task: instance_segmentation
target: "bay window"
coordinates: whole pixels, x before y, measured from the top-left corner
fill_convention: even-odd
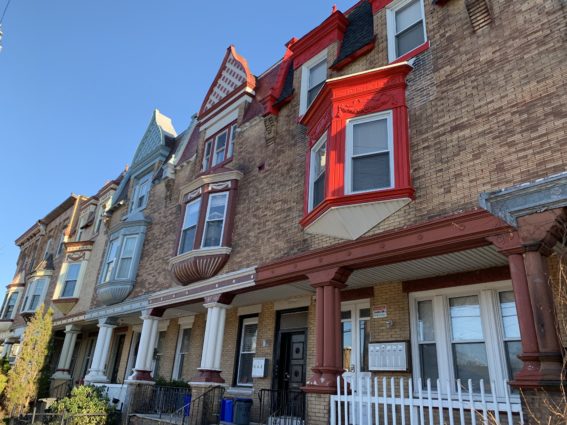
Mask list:
[[[311,150],[310,166],[310,181],[309,188],[310,192],[309,207],[311,210],[321,203],[325,198],[326,154],[326,142],[327,138],[326,132]]]
[[[24,299],[24,303],[22,308],[22,312],[27,313],[31,313],[35,312],[44,299],[48,284],[48,278],[40,278],[32,280],[28,287]]]
[[[115,262],[119,245],[119,241],[116,239],[111,241],[110,242],[107,251],[107,257],[104,266],[102,276],[102,281],[105,282],[109,280],[113,272]]]
[[[179,254],[181,254],[194,249],[195,240],[201,202],[201,198],[199,198],[187,204],[185,212],[179,250]]]
[[[123,239],[121,254],[118,260],[118,266],[116,276],[117,279],[128,279],[130,275],[133,260],[134,252],[136,247],[137,235],[127,236]]]
[[[135,264],[140,253],[140,234],[136,232],[132,234],[121,232],[116,233],[118,234],[112,235],[107,248],[105,260],[103,266],[101,277],[101,283],[107,282],[113,280],[131,280],[135,274]]]
[[[240,334],[240,340],[237,367],[237,377],[236,384],[239,386],[252,386],[253,382],[252,377],[252,363],[256,352],[256,348],[258,325],[258,317],[253,317],[249,318],[241,319]]]
[[[391,3],[387,8],[388,53],[390,62],[391,62],[410,52],[425,43],[426,38],[423,0],[398,0]]]
[[[1,314],[1,320],[12,320],[15,314],[15,309],[19,295],[19,291],[15,291],[7,294],[3,308]]]
[[[451,382],[456,390],[456,380],[461,380],[461,385],[466,385],[471,378],[473,391],[481,393],[480,380],[484,381],[484,390],[488,393],[494,392],[498,396],[503,396],[508,390],[504,384],[504,380],[513,378],[513,373],[521,369],[521,361],[516,357],[520,350],[520,341],[518,319],[515,306],[514,295],[509,282],[498,282],[490,284],[484,284],[415,293],[411,295],[412,340],[415,378],[422,378],[422,387],[427,388],[427,379],[431,380],[432,388],[437,389],[437,378],[441,383],[441,392],[445,387],[445,382]]]
[[[228,199],[228,195],[227,191],[222,193],[217,193],[209,195],[209,202],[205,222],[203,236],[202,247],[216,247],[221,246]]]
[[[394,181],[393,172],[393,146],[392,114],[390,110],[382,113],[352,119],[347,122],[346,144],[345,187],[348,193],[353,193],[392,188]]]

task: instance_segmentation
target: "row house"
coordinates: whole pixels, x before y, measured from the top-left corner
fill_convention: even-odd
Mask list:
[[[471,408],[470,399],[506,403],[516,424],[523,411],[545,416],[545,409],[534,389],[546,388],[549,398],[563,383],[563,305],[555,294],[564,246],[567,198],[567,165],[565,73],[564,12],[559,2],[509,2],[502,0],[362,0],[344,12],[337,10],[302,38],[291,38],[280,61],[256,76],[245,59],[230,45],[192,123],[179,135],[168,118],[156,110],[125,174],[94,197],[80,201],[73,242],[64,240],[65,253],[53,271],[55,325],[61,342],[54,379],[105,385],[134,415],[133,401],[160,380],[189,382],[194,401],[219,388],[226,398],[252,399],[252,422],[268,423],[277,416],[297,417],[309,424],[374,423],[379,413],[373,386],[381,386],[409,400],[428,392],[430,400],[455,400],[454,408]],[[14,316],[11,297],[28,279],[15,278],[1,312]],[[27,253],[33,244],[30,230],[16,242]],[[65,290],[68,276],[76,277],[73,290]],[[405,414],[400,402],[391,411]],[[518,388],[525,396],[523,408]]]

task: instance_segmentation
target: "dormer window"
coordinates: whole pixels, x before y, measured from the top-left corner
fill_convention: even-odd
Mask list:
[[[393,155],[391,155],[393,142],[392,133],[392,115],[390,110],[379,114],[375,114],[354,119],[347,121],[346,142],[345,187],[348,193],[356,193],[391,188],[393,184]]]
[[[390,63],[391,62],[411,52],[415,49],[424,44],[426,40],[426,36],[423,0],[398,0],[391,3],[387,8],[388,53]]]
[[[204,248],[216,247],[221,246],[228,198],[228,192],[223,192],[221,193],[211,194],[209,197],[209,202],[205,222],[202,246]]]
[[[218,132],[205,142],[202,164],[202,170],[205,171],[215,167],[231,158],[233,153],[233,147],[236,130],[236,124],[231,124]]]
[[[325,187],[326,165],[326,158],[327,134],[325,133],[314,146],[311,150],[310,166],[309,205],[309,210],[311,210],[320,204],[325,199]]]
[[[134,187],[132,201],[130,205],[130,212],[134,212],[141,211],[146,207],[148,201],[149,193],[151,186],[151,174],[149,173],[144,176],[138,179],[137,180]]]
[[[327,78],[327,51],[325,50],[307,62],[302,66],[301,81],[300,111],[300,115],[303,115],[312,103],[323,86]]]

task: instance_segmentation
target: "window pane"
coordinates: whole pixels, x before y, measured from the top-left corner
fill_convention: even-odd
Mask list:
[[[355,124],[353,126],[353,156],[368,154],[380,151],[388,150],[388,138],[387,119],[379,119],[377,120]]]
[[[369,361],[368,355],[369,331],[368,320],[360,320],[359,323],[359,337],[360,339],[359,344],[360,360],[359,358],[360,364],[360,370],[363,372],[368,371]]]
[[[314,100],[323,86],[324,83],[323,82],[318,85],[308,90],[307,99],[307,104],[310,105]]]
[[[122,257],[131,257],[133,256],[136,242],[136,237],[126,237],[124,240],[124,246],[122,252]]]
[[[484,343],[461,343],[459,344],[453,344],[453,350],[456,379],[461,379],[461,385],[468,385],[467,380],[472,378],[473,389],[476,393],[480,391],[479,380],[484,379],[486,387],[489,387],[489,376],[486,349]]]
[[[399,33],[416,23],[418,21],[422,19],[421,14],[421,6],[419,0],[416,0],[412,2],[396,11],[395,17],[396,21],[396,33]]]
[[[520,338],[520,334],[516,308],[515,300],[513,291],[508,291],[499,293],[500,301],[501,313],[504,330],[504,334],[505,338]]]
[[[360,318],[370,318],[370,308],[363,308],[359,310],[359,314]]]
[[[45,284],[45,279],[39,279],[41,280],[37,280],[36,283],[33,293],[35,295],[40,295],[43,293],[43,289]]]
[[[391,186],[390,179],[390,164],[389,153],[382,153],[352,159],[352,190],[353,192],[385,188]]]
[[[238,379],[237,383],[241,385],[249,385],[253,383],[252,378],[252,366],[253,358],[255,354],[253,353],[244,353],[240,355],[239,364]]]
[[[120,279],[125,279],[129,277],[130,266],[132,262],[132,258],[124,258],[120,260],[116,277]]]
[[[483,335],[478,296],[468,296],[464,297],[454,298],[450,299],[450,313],[452,329],[453,341],[481,340],[483,339]]]
[[[418,335],[418,339],[420,342],[425,341],[435,341],[434,327],[433,308],[432,301],[430,300],[418,302],[418,327],[417,331]]]
[[[348,321],[342,323],[342,341],[343,363],[343,367],[345,370],[349,370],[351,366],[352,362],[352,357],[351,359],[352,351],[352,322]]]
[[[396,36],[396,49],[398,57],[403,55],[407,53],[424,43],[423,21],[420,22],[401,33]]]
[[[181,344],[180,351],[183,353],[187,353],[189,350],[189,344],[191,336],[191,328],[190,328],[183,329],[183,331]]]
[[[220,195],[214,195],[209,198],[209,212],[206,220],[220,220],[224,219],[224,215],[226,204],[227,196],[225,193]]]
[[[215,154],[213,162],[213,165],[216,165],[225,160],[225,151],[227,136],[226,132],[224,132],[216,138],[215,147]]]
[[[73,264],[69,264],[66,275],[66,280],[77,280],[78,278],[79,273],[81,265],[80,263],[71,263]]]
[[[242,339],[242,347],[241,352],[255,352],[256,350],[257,326],[257,324],[249,324],[244,326],[243,334]]]
[[[523,363],[518,357],[522,352],[521,343],[520,341],[509,341],[505,342],[505,346],[507,358],[507,362],[509,374],[509,379],[512,379],[515,375],[518,372],[522,369]]]
[[[67,280],[65,281],[61,296],[63,298],[72,297],[74,294],[77,280]]]
[[[432,388],[437,388],[438,371],[438,367],[436,351],[436,344],[419,344],[420,360],[420,364],[422,383],[423,388],[427,388],[427,379],[430,379]]]
[[[221,242],[221,236],[223,224],[223,220],[217,221],[210,221],[206,223],[205,235],[203,243],[203,247],[209,247],[220,246]]]
[[[208,141],[205,145],[203,158],[202,169],[204,170],[208,169],[209,162],[211,151],[212,145],[212,141]]]
[[[196,226],[193,226],[193,227],[183,230],[182,235],[182,239],[181,243],[180,254],[193,250],[194,246],[194,242],[196,233]]]
[[[319,85],[325,81],[327,77],[327,65],[326,58],[319,63],[311,68],[310,67],[309,74],[309,90]]]
[[[314,176],[316,177],[325,171],[326,157],[326,143],[323,143],[318,149],[314,151],[313,159],[314,161]]]
[[[325,197],[325,173],[322,173],[319,177],[315,179],[313,186],[313,208],[320,204],[324,199]]]

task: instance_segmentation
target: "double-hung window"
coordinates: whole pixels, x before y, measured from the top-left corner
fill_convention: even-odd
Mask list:
[[[390,62],[410,52],[423,44],[426,40],[426,35],[424,13],[424,6],[422,0],[400,0],[392,3],[388,6],[387,11],[388,41],[388,53]]]
[[[28,288],[24,302],[24,305],[22,311],[25,312],[35,312],[36,310],[43,300],[47,286],[47,278],[41,278],[33,280]]]
[[[421,378],[423,387],[427,388],[427,380],[430,380],[432,388],[437,389],[437,378],[440,382],[440,391],[444,392],[448,381],[455,391],[459,379],[462,387],[466,388],[470,378],[474,392],[481,393],[481,379],[488,394],[494,392],[498,396],[503,396],[507,390],[503,380],[513,378],[513,374],[521,368],[521,362],[516,358],[521,349],[518,320],[515,305],[514,294],[508,281],[495,283],[442,289],[444,290],[412,294],[412,336],[415,378]]]
[[[184,368],[189,351],[189,343],[190,343],[192,328],[180,328],[179,331],[175,361],[174,368],[173,378],[180,380],[183,378],[183,374]]]
[[[223,192],[221,193],[214,193],[209,196],[208,206],[205,221],[203,235],[202,248],[218,247],[222,245],[228,198],[228,192]]]
[[[225,159],[227,144],[227,131],[224,131],[215,138],[214,155],[212,165],[213,166],[217,165],[224,161]]]
[[[107,251],[107,257],[104,266],[102,276],[102,282],[106,282],[109,281],[112,275],[116,260],[118,250],[119,246],[119,240],[115,239],[110,242]]]
[[[206,170],[209,169],[209,165],[210,161],[211,153],[213,142],[212,140],[208,140],[205,144],[202,165],[202,170]]]
[[[257,316],[252,318],[247,318],[242,320],[241,324],[240,343],[238,355],[237,381],[237,385],[242,386],[252,386],[253,382],[252,377],[252,365],[256,350],[256,346],[258,326],[258,320]]]
[[[230,137],[228,149],[227,154],[227,158],[229,158],[233,156],[234,147],[234,143],[236,136],[237,125],[235,124],[231,126],[230,133]]]
[[[56,253],[56,257],[60,255],[63,251],[64,249],[64,245],[65,231],[62,231],[57,247]]]
[[[325,50],[307,62],[302,67],[302,72],[300,104],[300,115],[304,114],[313,102],[323,86],[327,78],[327,52]]]
[[[309,187],[310,191],[309,210],[311,210],[321,203],[325,197],[326,158],[327,135],[325,133],[311,150],[310,167],[310,182]]]
[[[81,267],[81,263],[70,263],[67,268],[63,285],[61,289],[60,298],[69,298],[74,296]]]
[[[165,377],[162,375],[163,371],[159,369],[162,367],[162,361],[164,353],[165,345],[166,331],[159,331],[158,337],[155,349],[155,361],[153,371],[153,377],[156,378],[161,377]]]
[[[151,173],[149,173],[144,176],[138,179],[135,184],[133,192],[133,197],[132,202],[130,208],[130,212],[139,211],[143,210],[146,206],[148,201],[149,194],[151,186]]]
[[[201,199],[199,198],[186,205],[185,214],[179,249],[179,254],[185,253],[194,249],[195,240],[201,203]]]
[[[7,295],[6,301],[2,312],[2,320],[9,320],[13,319],[14,314],[19,292],[15,291]]]
[[[52,238],[51,238],[47,241],[46,246],[44,252],[43,259],[46,259],[51,252],[52,240]]]
[[[393,165],[393,140],[392,117],[391,111],[385,112],[352,119],[347,122],[347,133],[345,175],[345,193],[351,193],[363,192],[390,188],[394,186]]]
[[[236,132],[237,124],[232,124],[220,131],[205,142],[202,164],[202,170],[204,171],[217,166],[233,156],[234,142]]]
[[[128,279],[130,276],[136,244],[138,238],[137,235],[132,236],[128,236],[124,237],[120,257],[118,263],[116,277],[118,279]]]
[[[88,215],[84,214],[80,216],[77,227],[77,233],[75,239],[75,241],[81,241],[83,233],[84,233],[84,227],[86,223],[87,219],[87,216]]]

